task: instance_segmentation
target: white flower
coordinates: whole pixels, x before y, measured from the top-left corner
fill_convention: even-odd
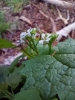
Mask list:
[[[28,32],[30,35],[33,30],[36,31],[36,28],[31,28],[27,30],[27,34]]]
[[[44,45],[42,44],[44,44],[44,40],[40,40],[39,43],[40,44]]]
[[[26,32],[30,34],[32,31],[31,27],[30,29],[26,30],[28,31]]]
[[[47,34],[42,33],[41,36],[41,40],[38,42],[41,44],[47,44],[50,40],[50,38],[51,34],[47,33]]]
[[[20,41],[21,43],[25,43],[24,39],[26,38],[24,37],[30,37],[31,36],[31,32],[34,30],[35,32],[36,28],[31,28],[26,31],[28,32],[22,32],[20,35]]]
[[[50,38],[49,38],[45,40],[47,44],[50,40]]]
[[[49,39],[51,35],[52,34],[47,33],[46,36],[47,34],[46,39]]]
[[[41,39],[45,39],[45,33],[42,33],[41,35]]]
[[[20,42],[22,43],[26,42],[24,40],[26,36],[30,37],[32,35],[26,32],[22,32],[20,35]]]
[[[50,39],[51,34],[47,33],[48,34],[42,33],[41,36],[42,39],[45,40]]]

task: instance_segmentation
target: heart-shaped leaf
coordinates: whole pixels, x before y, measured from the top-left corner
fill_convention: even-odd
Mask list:
[[[40,92],[41,90],[41,96],[45,99],[49,100],[55,96],[58,95],[60,99],[61,100],[75,100],[75,40],[71,39],[69,39],[64,42],[58,43],[57,47],[54,48],[57,48],[56,53],[55,52],[54,56],[48,55],[44,55],[36,57],[24,62],[25,66],[21,72],[21,74],[25,75],[26,77],[26,82],[23,88],[22,89],[22,90],[26,89],[30,87],[36,87]]]

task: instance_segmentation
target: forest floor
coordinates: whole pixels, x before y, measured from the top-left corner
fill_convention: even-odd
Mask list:
[[[55,6],[54,6],[50,4],[39,2],[40,3],[36,3],[34,4],[33,2],[27,5],[24,5],[21,11],[16,13],[12,12],[11,9],[8,9],[10,8],[2,4],[2,7],[1,5],[0,10],[4,10],[5,12],[5,17],[7,21],[12,22],[11,29],[12,30],[8,31],[4,34],[4,38],[9,39],[7,40],[12,41],[12,43],[18,44],[17,43],[20,38],[21,31],[22,32],[24,32],[28,30],[26,29],[32,28],[36,28],[38,26],[41,30],[42,32],[46,32],[51,33],[55,32],[54,28],[56,28],[56,32],[57,31],[74,22],[75,22],[75,12],[73,11],[69,11],[69,16],[70,18],[67,25],[66,26],[62,20],[57,20],[58,16],[59,18],[58,12]],[[9,58],[9,59],[14,56],[18,54],[21,50],[20,48],[16,48],[12,49],[4,49],[0,50],[0,65],[6,64],[7,65],[8,65],[7,59]],[[59,8],[61,13],[64,18],[67,18],[67,10],[60,7]],[[73,37],[71,38],[75,39],[75,31],[72,31],[69,35],[68,37]],[[25,22],[23,19],[22,21],[21,16],[25,16],[23,17],[27,18]],[[52,21],[50,20],[51,18],[52,20]],[[53,24],[54,21],[54,26]],[[65,37],[64,39],[66,39]],[[6,60],[6,63],[5,62]]]

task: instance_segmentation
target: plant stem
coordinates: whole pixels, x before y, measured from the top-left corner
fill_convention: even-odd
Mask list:
[[[11,100],[14,98],[14,95],[13,95],[8,91],[5,92],[6,97],[10,99]]]
[[[36,51],[37,54],[38,54],[38,51],[37,51],[38,50],[33,47],[34,46],[33,44],[31,44],[31,41],[29,41],[27,42],[25,41],[27,45],[28,45],[30,48],[33,49],[33,51]],[[28,43],[29,42],[29,43]],[[33,46],[32,45],[33,45]],[[35,45],[36,46],[36,45]]]
[[[49,56],[51,53],[51,44],[47,45],[49,46]]]
[[[30,57],[34,57],[32,56],[25,51],[22,45],[20,45],[21,49]]]
[[[38,52],[35,44],[32,38],[31,39],[31,40],[35,49],[35,50],[37,53],[38,55]]]
[[[13,88],[11,86],[11,91],[14,96]]]

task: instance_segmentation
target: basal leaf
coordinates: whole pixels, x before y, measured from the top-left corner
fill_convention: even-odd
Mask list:
[[[11,48],[15,46],[12,44],[13,43],[5,39],[1,39],[0,37],[0,49],[5,48]]]
[[[5,95],[4,93],[0,93],[0,99],[6,96]]]
[[[29,89],[22,91],[16,94],[13,100],[42,100],[40,97],[38,90],[35,88],[29,88]]]
[[[6,76],[5,72],[6,74],[5,69],[6,68],[0,67],[0,93],[2,93],[6,91],[8,87],[7,83],[6,82]]]
[[[4,82],[5,80],[5,75],[1,67],[0,68],[0,82]]]
[[[53,100],[58,100],[58,98],[53,98],[55,99],[50,99]]]
[[[69,39],[64,42],[59,43],[56,48],[57,48],[56,53],[55,52],[54,56],[48,55],[44,55],[36,57],[24,62],[25,66],[26,67],[22,69],[21,74],[25,75],[26,77],[26,82],[23,88],[21,89],[23,90],[27,89],[31,87],[36,87],[41,93],[41,97],[45,99],[45,100],[49,100],[53,98],[57,95],[59,96],[60,100],[75,100],[75,40],[71,39]]]
[[[0,81],[0,93],[2,93],[6,91],[8,87],[8,86],[6,82],[1,83]]]
[[[22,56],[17,57],[11,64],[9,68],[9,72],[11,73],[15,70],[16,66],[16,65],[18,62],[20,58],[24,57],[24,55],[20,55]]]
[[[21,76],[18,72],[18,68],[16,68],[12,74],[11,72],[7,78],[6,78],[8,85],[14,89],[18,86],[20,81],[21,81]]]
[[[49,54],[48,45],[46,45],[38,44],[37,47],[39,54],[44,55],[45,55]]]
[[[71,39],[69,39],[64,42],[58,44],[57,46],[58,50],[54,56],[58,61],[66,65],[71,68],[71,67],[75,68],[75,40],[74,40],[70,38]]]

